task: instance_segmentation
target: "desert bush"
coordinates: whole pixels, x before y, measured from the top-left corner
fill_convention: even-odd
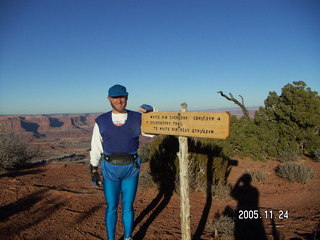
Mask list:
[[[195,141],[191,139],[189,141],[190,162],[189,160],[189,174],[194,185],[198,186],[198,188],[210,186],[213,184],[221,183],[225,184],[228,173],[228,158],[223,154],[222,149],[216,142],[204,139],[199,139]]]
[[[221,156],[221,148],[212,143],[203,144],[199,141],[195,141],[194,139],[188,138],[189,156],[189,173],[190,187],[193,189],[208,190],[212,184],[220,182],[224,183],[227,175],[228,164],[228,160]],[[148,156],[150,165],[151,176],[159,188],[170,192],[172,189],[177,190],[177,183],[179,183],[179,160],[177,154],[179,147],[178,138],[173,136],[157,136],[153,141],[149,147],[149,152]]]
[[[320,148],[319,148],[315,150],[314,150],[312,154],[312,157],[315,161],[320,162]]]
[[[276,172],[278,176],[283,178],[288,181],[293,182],[297,182],[303,184],[304,184],[310,179],[314,177],[314,170],[310,167],[306,166],[302,164],[294,163],[283,163],[285,164],[279,166],[276,170]]]
[[[151,143],[146,143],[145,145],[138,149],[138,153],[140,157],[142,163],[148,162],[149,160],[149,158],[151,147],[152,146]]]
[[[215,237],[219,236],[220,234],[222,240],[223,239],[234,239],[234,235],[235,223],[233,218],[228,216],[222,215],[218,218],[213,220],[210,220],[207,224],[207,228],[211,231],[215,232]]]
[[[194,161],[192,158],[190,162],[189,160],[188,172],[189,174],[189,178],[190,188],[194,190],[198,190],[205,191],[206,188],[208,183],[207,182],[207,176],[206,178],[207,173],[207,169],[205,165],[206,164],[199,164],[198,162],[197,166],[195,166]],[[199,169],[197,170],[195,170],[195,168]]]
[[[288,162],[293,162],[298,160],[299,159],[299,155],[297,151],[283,151],[277,156],[276,160],[283,163]]]
[[[231,158],[236,156],[239,157],[250,157],[254,159],[260,160],[264,160],[266,157],[264,146],[260,140],[260,134],[259,129],[254,122],[244,117],[239,119],[235,116],[231,116],[230,125],[230,135],[227,139],[223,140],[215,139],[202,139],[201,142],[207,143],[221,147],[221,153],[226,157]],[[263,133],[263,131],[260,132]]]
[[[149,158],[150,171],[152,178],[158,187],[160,191],[171,192],[175,190],[176,186],[175,187],[176,180],[179,176],[178,165],[178,160],[177,153],[179,149],[179,145],[177,137],[172,136],[164,136],[160,135],[154,138],[151,144],[148,158]]]
[[[214,198],[221,200],[228,200],[230,196],[231,190],[231,186],[229,184],[217,183],[212,185],[212,193]]]
[[[0,134],[0,169],[7,170],[19,169],[25,166],[27,162],[33,158],[34,157],[39,155],[40,153],[39,149],[36,149],[32,147],[31,146],[16,135],[12,134],[4,135],[6,134]]]
[[[245,172],[247,173],[245,174],[249,174],[250,175],[253,182],[259,182],[257,183],[263,182],[265,181],[265,177],[263,173],[264,172],[262,172],[258,170],[249,170]]]
[[[143,188],[157,187],[156,186],[156,184],[153,179],[151,175],[151,173],[150,169],[146,169],[142,171],[141,170],[139,177],[139,186]]]
[[[195,190],[200,190],[204,192],[211,193],[207,190],[213,185],[225,185],[228,169],[228,161],[224,158],[201,153],[192,153],[189,163],[189,173],[190,187]]]

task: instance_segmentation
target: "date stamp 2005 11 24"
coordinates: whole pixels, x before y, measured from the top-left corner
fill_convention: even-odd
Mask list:
[[[269,219],[280,219],[280,220],[289,218],[289,211],[287,210],[265,210],[264,209],[263,214],[260,215],[258,210],[239,210],[238,213],[238,219],[262,219],[260,218]]]

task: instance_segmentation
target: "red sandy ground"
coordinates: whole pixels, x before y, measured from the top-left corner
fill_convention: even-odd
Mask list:
[[[11,239],[17,240],[26,239],[70,239],[79,240],[86,239],[90,240],[105,239],[105,229],[104,220],[105,204],[102,190],[94,187],[90,183],[87,164],[77,163],[66,163],[40,166],[11,173],[4,173],[0,175],[1,194],[0,205],[0,240]],[[266,209],[272,209],[276,215],[278,210],[289,210],[289,218],[283,220],[275,219],[273,224],[275,228],[272,234],[272,223],[262,215],[265,230],[269,239],[317,239],[315,232],[319,231],[320,211],[320,195],[319,182],[320,164],[307,159],[302,161],[303,164],[313,167],[316,173],[314,179],[309,180],[307,184],[289,183],[277,177],[274,172],[274,168],[280,163],[274,161],[264,162],[257,162],[246,159],[239,161],[238,167],[233,165],[228,181],[232,186],[246,170],[258,169],[264,172],[267,181],[252,185],[258,189],[260,195],[259,204],[261,214]],[[136,225],[134,231],[134,239],[161,240],[169,239],[174,240],[181,239],[180,220],[180,199],[178,194],[174,193],[170,199],[162,196],[157,196],[158,192],[155,188],[139,188],[137,194],[135,205],[135,211]],[[231,198],[226,201],[213,199],[210,203],[203,192],[191,192],[190,196],[191,206],[191,229],[193,240],[202,239],[216,239],[203,222],[212,220],[217,212],[222,212],[228,206],[236,208],[237,202]],[[121,239],[122,226],[118,223],[117,239]],[[205,215],[205,206],[210,206],[207,219]]]

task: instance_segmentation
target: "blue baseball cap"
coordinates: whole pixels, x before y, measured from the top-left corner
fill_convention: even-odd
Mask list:
[[[121,85],[117,84],[113,86],[109,89],[108,93],[108,97],[115,97],[124,96],[128,96],[128,93],[125,87]]]

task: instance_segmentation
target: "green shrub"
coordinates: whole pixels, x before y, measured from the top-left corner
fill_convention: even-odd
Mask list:
[[[315,161],[320,162],[320,148],[319,148],[315,150],[314,149],[312,156]]]
[[[221,148],[216,146],[215,143],[203,143],[188,137],[189,161],[189,176],[190,188],[199,190],[207,191],[211,188],[212,184],[217,184],[218,182],[225,183],[228,167],[228,159],[222,156],[221,152]],[[152,178],[159,188],[161,190],[169,191],[177,189],[177,185],[179,182],[179,160],[177,154],[179,150],[179,145],[178,138],[173,136],[157,136],[148,147],[148,156],[150,167],[150,173]]]
[[[0,134],[0,169],[7,170],[19,169],[25,166],[27,162],[33,158],[34,157],[39,155],[40,153],[39,149],[32,148],[32,147],[16,135],[12,134],[4,135],[6,134]]]
[[[267,138],[268,140],[267,147],[275,148],[276,157],[278,155],[283,151],[287,151],[289,150],[301,152],[307,155],[316,149],[320,144],[319,125],[320,127],[320,98],[317,91],[313,91],[307,87],[306,83],[302,81],[299,81],[292,84],[288,84],[283,87],[280,96],[275,92],[269,92],[269,95],[265,101],[265,107],[260,109],[255,115],[255,123],[259,126],[264,128],[267,135],[269,131],[274,133]]]
[[[230,136],[225,140],[213,140],[222,148],[222,152],[225,156],[232,157],[249,157],[256,160],[266,160],[278,157],[287,151],[311,156],[320,145],[320,136],[319,132],[320,120],[320,98],[317,92],[311,90],[303,81],[299,81],[292,84],[288,84],[283,87],[280,96],[275,92],[269,92],[269,95],[265,101],[265,106],[260,108],[255,114],[254,119],[248,119],[244,117],[239,119],[234,116],[231,117],[230,130]],[[287,161],[288,154],[285,158],[284,161]]]
[[[299,154],[295,151],[283,151],[277,156],[276,160],[278,160],[278,161],[283,163],[288,162],[293,162],[298,160],[299,158]]]
[[[195,190],[200,190],[204,191],[213,184],[220,183],[224,183],[226,178],[227,165],[227,161],[220,157],[215,157],[209,154],[200,153],[200,152],[198,153],[193,153],[188,156],[190,156],[188,170],[189,168],[189,177],[191,188]]]
[[[283,178],[288,181],[293,182],[297,182],[303,184],[304,184],[310,179],[314,177],[314,170],[311,168],[307,166],[301,164],[295,163],[283,163],[285,164],[279,166],[276,170],[276,172],[278,176]]]
[[[212,139],[199,139],[196,141],[190,140],[189,143],[190,160],[189,165],[189,174],[195,176],[191,179],[199,186],[209,186],[205,183],[209,183],[209,185],[220,183],[225,184],[228,173],[228,164],[229,158],[224,155],[222,148],[216,141],[212,141]]]
[[[260,183],[265,181],[265,177],[263,173],[264,172],[262,172],[258,170],[250,170],[246,171],[247,172],[245,173],[250,175],[253,182],[256,182]]]

